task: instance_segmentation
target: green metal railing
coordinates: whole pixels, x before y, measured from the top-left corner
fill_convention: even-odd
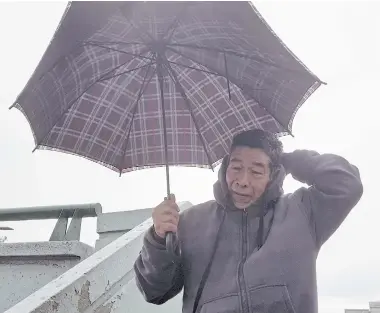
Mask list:
[[[82,222],[82,218],[91,217],[95,217],[102,213],[102,207],[98,202],[93,204],[80,204],[66,205],[44,206],[33,207],[13,208],[0,209],[0,222],[7,221],[39,220],[53,219],[57,219],[57,222],[50,237],[49,241],[64,241],[79,240]],[[13,230],[11,227],[1,227],[0,230]],[[68,226],[69,218],[72,218],[70,223]]]

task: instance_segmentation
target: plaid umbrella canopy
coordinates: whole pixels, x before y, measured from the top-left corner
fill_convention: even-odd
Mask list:
[[[291,133],[292,122],[297,110],[322,83],[280,40],[250,2],[129,2],[71,2],[68,6],[50,44],[35,71],[13,106],[22,111],[30,124],[35,139],[35,149],[48,149],[78,155],[99,163],[121,174],[136,169],[166,165],[168,195],[170,191],[168,165],[196,166],[214,168],[227,152],[233,135],[247,129],[260,128],[282,135]]]

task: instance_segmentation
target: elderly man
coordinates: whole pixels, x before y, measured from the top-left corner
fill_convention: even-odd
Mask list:
[[[224,158],[214,190],[215,200],[197,205],[179,214],[174,196],[158,205],[153,212],[154,226],[146,234],[142,250],[135,264],[135,269],[137,285],[147,301],[156,304],[164,303],[176,295],[184,288],[183,313],[278,313],[317,313],[316,258],[321,247],[340,225],[362,196],[363,189],[358,169],[341,157],[330,154],[321,155],[313,151],[299,150],[284,154],[281,142],[272,134],[259,130],[250,130],[234,136],[229,155]],[[290,194],[283,194],[283,181],[288,172],[297,180],[308,185]],[[165,250],[165,235],[169,230],[178,234],[178,256],[174,257]]]

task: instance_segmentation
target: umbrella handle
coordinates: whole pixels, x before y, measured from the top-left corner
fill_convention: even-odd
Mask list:
[[[174,234],[173,232],[170,232],[166,233],[166,249],[172,256],[176,257],[174,246]]]

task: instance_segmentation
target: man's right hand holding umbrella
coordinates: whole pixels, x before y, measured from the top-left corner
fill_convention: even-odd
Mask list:
[[[162,243],[165,243],[165,237],[168,232],[176,233],[179,221],[179,208],[176,202],[176,198],[172,193],[168,200],[166,197],[165,200],[153,209],[152,219],[153,217],[155,239]]]

